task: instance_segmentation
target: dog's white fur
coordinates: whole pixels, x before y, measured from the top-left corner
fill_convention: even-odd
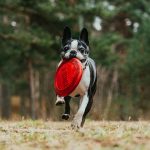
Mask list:
[[[77,50],[77,46],[78,44],[77,40],[73,40],[71,43],[71,50]]]

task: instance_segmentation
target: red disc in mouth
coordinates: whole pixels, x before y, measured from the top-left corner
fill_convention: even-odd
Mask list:
[[[58,68],[55,74],[54,82],[54,86],[56,94],[60,96],[68,96],[78,85],[81,79],[83,71],[81,62],[77,58],[73,58],[68,60],[63,60],[63,61]]]

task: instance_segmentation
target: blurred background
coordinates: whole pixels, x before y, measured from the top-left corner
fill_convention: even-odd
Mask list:
[[[61,39],[64,27],[69,26],[72,30],[72,34],[74,38],[78,38],[80,30],[85,27],[89,30],[90,50],[90,55],[97,63],[98,78],[97,91],[94,99],[94,103],[88,118],[96,120],[146,120],[150,119],[150,0],[0,0],[0,119],[6,119],[17,120],[30,118],[34,119],[55,120],[59,120],[64,109],[63,107],[56,107],[55,102],[56,98],[53,86],[54,75],[57,64],[60,59],[59,52],[60,54]],[[71,101],[72,114],[77,111],[78,104],[78,100]]]

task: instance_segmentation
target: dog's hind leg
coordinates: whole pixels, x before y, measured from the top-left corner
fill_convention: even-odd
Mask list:
[[[65,104],[65,111],[63,115],[62,114],[62,119],[68,120],[70,116],[70,101],[71,97],[70,96],[66,96],[65,98],[64,96]]]
[[[57,99],[55,103],[56,107],[57,106],[65,104],[65,102],[64,97],[61,97],[57,95]]]

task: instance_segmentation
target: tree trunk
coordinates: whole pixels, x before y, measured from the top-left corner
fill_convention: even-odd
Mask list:
[[[35,107],[36,111],[35,109],[36,113],[36,116],[39,117],[41,113],[41,111],[40,113],[41,109],[39,109],[39,105],[40,93],[40,80],[39,71],[36,70],[34,74],[36,75],[34,77],[35,81],[34,79],[35,93]]]
[[[2,111],[2,84],[0,82],[0,117],[1,119]]]
[[[113,92],[114,90],[117,86],[116,87],[118,78],[118,73],[117,68],[115,71],[114,69],[112,81],[109,91],[108,89],[108,95],[107,100],[106,107],[104,111],[104,118],[103,116],[104,120],[109,118],[108,117],[108,116],[111,106],[113,96]]]
[[[30,61],[28,62],[29,74],[30,87],[31,101],[31,113],[32,119],[37,119],[38,116],[37,111],[38,113],[38,109],[39,101],[38,103],[39,97],[39,72],[35,71],[34,72],[32,61]]]
[[[7,84],[3,84],[2,86],[1,84],[1,91],[2,95],[1,96],[2,100],[1,98],[1,114],[2,118],[7,119],[10,117],[11,108],[10,105],[10,96],[9,89]]]

